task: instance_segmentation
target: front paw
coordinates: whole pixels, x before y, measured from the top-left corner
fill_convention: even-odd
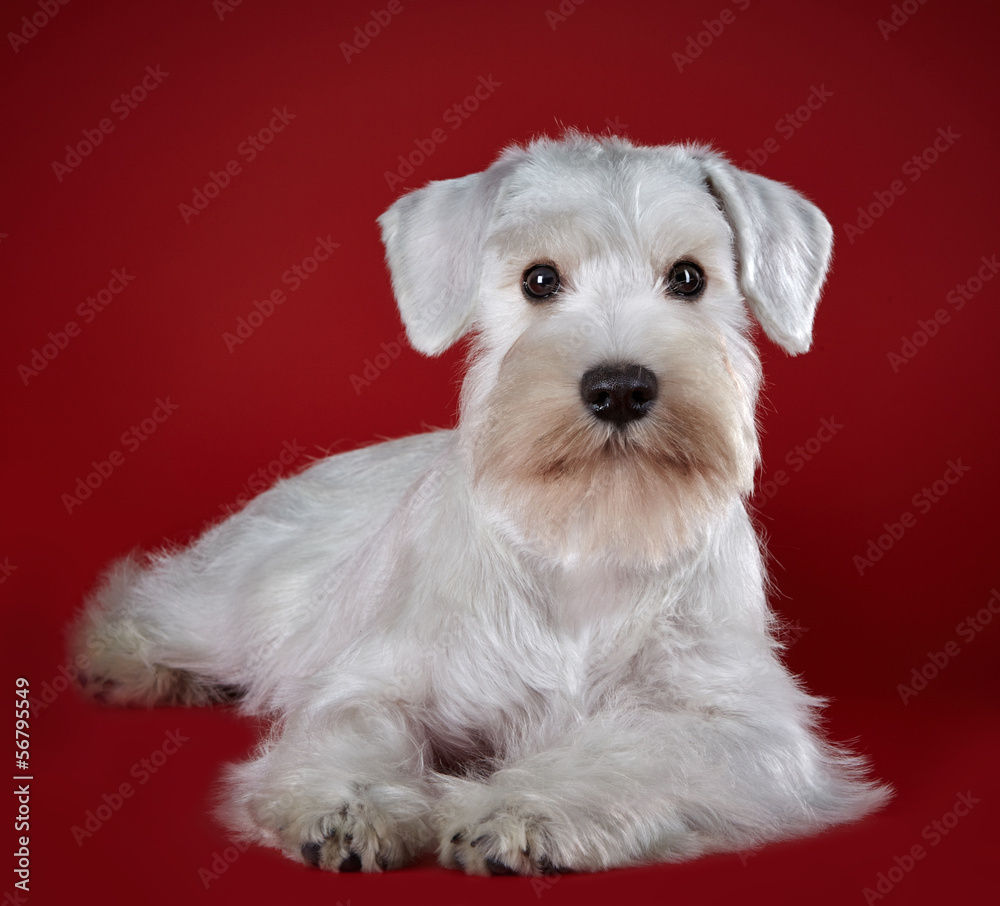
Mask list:
[[[441,842],[440,859],[446,867],[463,869],[467,874],[493,876],[498,875],[517,875],[534,876],[557,873],[568,870],[560,865],[550,821],[543,816],[513,808],[495,811],[478,820],[446,828]]]
[[[278,831],[286,853],[320,869],[336,872],[378,872],[398,868],[409,863],[422,851],[428,837],[427,822],[421,819],[395,816],[377,803],[370,792],[361,791],[329,811],[292,821]]]
[[[300,848],[302,859],[309,864],[325,870],[337,872],[353,872],[360,871],[377,872],[396,867],[404,862],[401,858],[393,858],[394,849],[398,855],[399,847],[394,847],[392,829],[372,815],[363,815],[363,810],[345,803],[338,811],[323,817],[314,832],[320,839],[304,842]],[[375,827],[377,823],[383,823],[380,828]]]

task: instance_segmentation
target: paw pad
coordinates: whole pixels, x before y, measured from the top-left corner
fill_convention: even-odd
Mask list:
[[[306,862],[314,867],[319,867],[321,848],[321,844],[317,842],[307,842],[301,846],[301,855]]]
[[[351,852],[347,857],[342,860],[337,870],[342,873],[350,873],[362,871],[362,862],[361,858],[357,853]]]
[[[517,874],[514,870],[499,859],[487,857],[483,861],[491,876],[508,876]]]

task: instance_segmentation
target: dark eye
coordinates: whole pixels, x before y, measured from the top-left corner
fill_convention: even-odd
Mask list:
[[[699,267],[691,262],[681,261],[674,264],[668,273],[667,280],[667,293],[687,298],[694,298],[701,294],[705,286],[706,281],[703,273]]]
[[[551,297],[560,290],[560,278],[556,269],[549,265],[540,264],[531,267],[525,271],[523,278],[523,289],[525,294],[530,301],[540,301]]]

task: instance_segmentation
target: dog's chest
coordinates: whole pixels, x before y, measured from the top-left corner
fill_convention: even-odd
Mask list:
[[[645,667],[657,640],[638,615],[634,589],[623,599],[620,584],[593,575],[565,577],[538,590],[545,594],[493,602],[487,613],[470,611],[454,615],[440,635],[441,644],[425,652],[428,683],[422,709],[439,762],[464,763],[502,751],[542,727],[551,727],[553,731],[605,706],[609,700],[624,697],[646,697],[651,677]]]

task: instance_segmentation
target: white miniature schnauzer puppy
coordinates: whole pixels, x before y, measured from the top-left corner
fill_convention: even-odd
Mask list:
[[[817,207],[785,185],[737,169],[705,146],[645,147],[573,134],[509,149],[485,172],[430,184],[399,199],[380,219],[392,280],[409,339],[420,352],[435,356],[469,333],[475,338],[457,426],[330,457],[281,482],[185,550],[128,558],[111,570],[76,627],[75,646],[88,662],[83,688],[99,700],[120,704],[198,704],[237,699],[243,712],[274,715],[274,728],[254,759],[230,769],[224,817],[239,834],[329,871],[377,871],[402,866],[436,843],[441,863],[476,875],[587,871],[752,847],[859,817],[885,801],[888,789],[866,778],[863,760],[825,741],[816,730],[818,704],[783,667],[760,546],[745,507],[759,458],[755,414],[761,367],[748,333],[748,308],[770,338],[790,353],[805,352],[831,251],[831,228]]]

